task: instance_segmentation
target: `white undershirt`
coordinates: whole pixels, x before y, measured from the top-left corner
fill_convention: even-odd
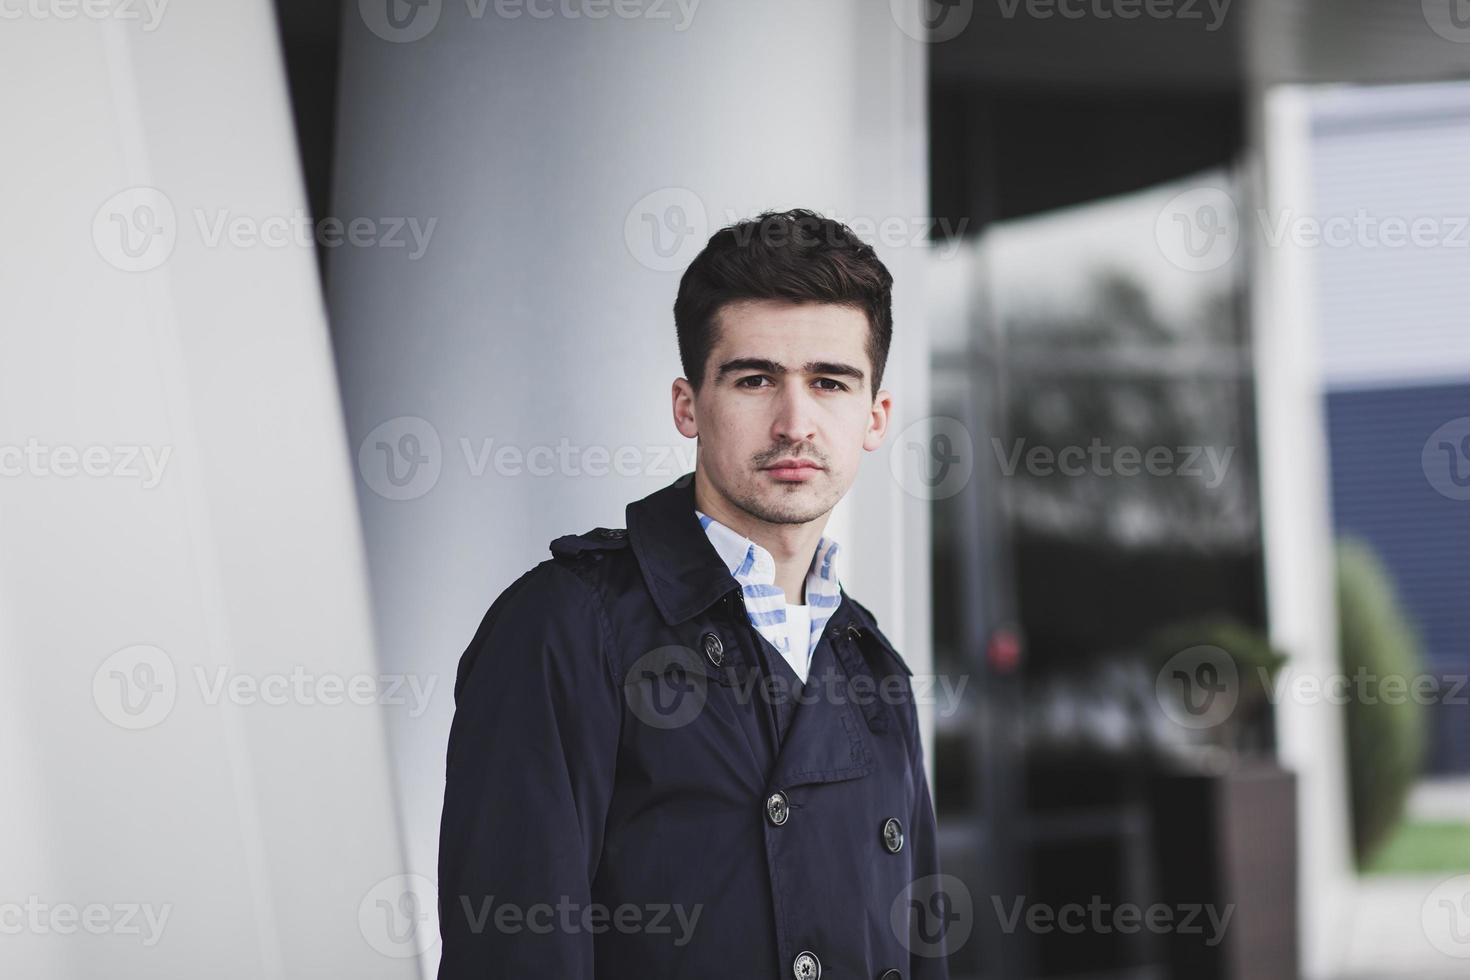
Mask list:
[[[789,603],[785,605],[786,615],[786,625],[788,632],[788,649],[783,655],[804,685],[809,671],[809,638],[811,625],[810,608],[807,604],[795,605]]]

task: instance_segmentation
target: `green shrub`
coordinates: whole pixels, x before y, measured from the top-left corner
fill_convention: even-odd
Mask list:
[[[1418,638],[1401,608],[1391,578],[1378,557],[1366,543],[1350,538],[1339,541],[1337,548],[1337,594],[1341,667],[1354,694],[1345,705],[1345,720],[1355,854],[1359,868],[1366,867],[1400,821],[1409,790],[1421,772],[1425,751],[1426,707],[1412,696],[1424,668]],[[1384,694],[1385,678],[1403,678],[1398,687]],[[1360,686],[1359,675],[1368,680]]]
[[[1262,632],[1227,614],[1216,614],[1172,624],[1157,631],[1146,640],[1145,649],[1155,674],[1178,652],[1197,646],[1210,646],[1223,650],[1234,664],[1237,702],[1228,719],[1204,733],[1208,741],[1236,755],[1271,755],[1275,752],[1274,715],[1270,699],[1272,683],[1288,657],[1273,646]]]

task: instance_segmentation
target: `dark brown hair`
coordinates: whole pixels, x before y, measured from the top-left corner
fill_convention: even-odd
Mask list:
[[[744,300],[769,299],[846,305],[865,313],[870,325],[866,349],[872,365],[871,394],[877,396],[892,337],[891,275],[870,246],[861,240],[847,225],[803,208],[782,212],[767,211],[717,231],[683,274],[673,310],[683,372],[696,392],[703,386],[705,366],[716,339],[716,318],[724,305]]]

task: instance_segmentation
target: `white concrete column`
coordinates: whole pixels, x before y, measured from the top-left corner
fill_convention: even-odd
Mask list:
[[[0,245],[0,695],[0,782],[5,788],[0,846],[6,933],[0,940],[0,976],[15,977],[407,978],[413,971],[376,903],[401,868],[383,725],[371,695],[377,676],[352,479],[310,236],[297,237],[305,207],[271,5],[265,0],[179,0],[147,4],[7,4],[0,37],[6,233]],[[366,703],[344,700],[349,684],[370,684]]]
[[[1310,129],[1303,92],[1285,87],[1258,92],[1252,102],[1256,134],[1259,198],[1241,219],[1252,232],[1253,334],[1267,606],[1272,643],[1290,656],[1289,671],[1324,678],[1339,672],[1330,477],[1310,251],[1293,245],[1289,236],[1276,246],[1266,243],[1256,207],[1268,215],[1311,214]],[[1350,817],[1343,721],[1340,707],[1323,698],[1305,702],[1284,697],[1275,705],[1279,758],[1298,777],[1299,911],[1303,976],[1310,978],[1328,977],[1340,968],[1354,885],[1350,843]]]
[[[491,600],[519,574],[547,556],[556,535],[623,523],[624,506],[693,468],[693,446],[672,427],[670,385],[681,374],[671,313],[680,275],[713,230],[766,208],[813,207],[871,234],[888,222],[888,244],[876,243],[898,278],[895,341],[885,381],[899,395],[899,426],[925,415],[927,358],[918,262],[927,198],[922,45],[899,30],[886,4],[768,0],[599,4],[429,3],[407,20],[387,21],[381,0],[365,0],[346,11],[335,210],[339,216],[393,216],[435,228],[423,252],[347,247],[332,254],[330,298],[351,441],[367,448],[359,486],[385,668],[431,674],[439,681],[427,713],[394,715],[392,732],[411,867],[434,875],[455,664]],[[903,494],[876,453],[831,525],[844,544],[843,581],[878,613],[919,671],[928,665],[927,503]]]

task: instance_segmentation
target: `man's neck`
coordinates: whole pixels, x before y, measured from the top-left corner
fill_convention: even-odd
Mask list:
[[[806,580],[829,514],[805,524],[774,524],[759,520],[732,504],[710,486],[696,471],[694,484],[695,504],[698,510],[754,542],[770,553],[775,565],[775,584],[784,594],[788,603],[804,605]]]

